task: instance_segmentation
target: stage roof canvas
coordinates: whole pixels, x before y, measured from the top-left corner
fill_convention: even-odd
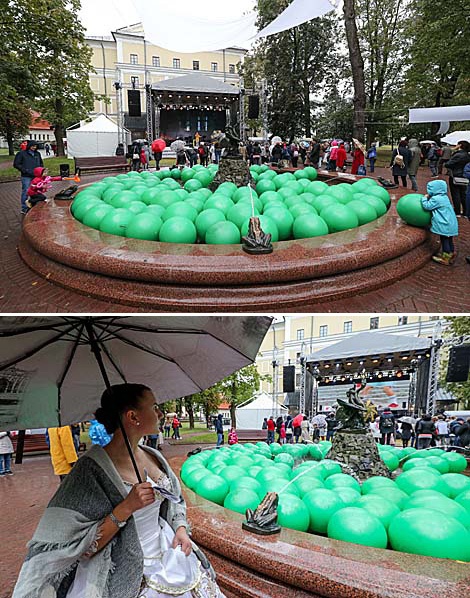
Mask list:
[[[205,94],[212,94],[227,96],[234,96],[238,97],[240,93],[240,89],[215,78],[198,73],[194,74],[186,75],[172,78],[152,84],[152,89],[157,92],[164,92],[166,91],[173,92]]]

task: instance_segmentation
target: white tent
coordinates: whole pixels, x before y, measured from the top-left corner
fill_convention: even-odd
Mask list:
[[[470,142],[470,131],[466,130],[467,131],[455,131],[441,138],[441,141],[450,145],[457,145],[458,142],[464,140]]]
[[[286,407],[279,405],[276,406],[276,412],[273,411],[273,404],[272,395],[263,392],[259,392],[246,403],[236,408],[236,428],[239,430],[248,430],[261,429],[264,418],[269,418],[272,414],[275,418],[280,415],[287,415],[288,411]]]
[[[119,141],[119,129],[116,123],[109,118],[104,114],[100,114],[94,120],[80,126],[75,125],[67,129],[67,152],[69,157],[82,157],[111,156],[115,155],[115,151]],[[130,132],[125,128],[126,144],[130,142]]]

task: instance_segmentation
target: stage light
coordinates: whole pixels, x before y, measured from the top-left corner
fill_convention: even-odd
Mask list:
[[[382,378],[383,377],[382,373],[380,373],[376,376],[379,378]]]
[[[428,359],[430,357],[430,353],[426,352],[428,353],[425,354]]]
[[[373,363],[378,363],[379,360],[375,358],[375,359],[372,360]]]
[[[345,365],[350,366],[352,365],[352,362],[346,362],[348,363]]]
[[[331,366],[329,364],[325,364],[324,366],[325,368],[329,368]]]
[[[364,364],[364,361],[359,361],[359,364],[362,365]]]
[[[398,371],[396,374],[396,377],[400,378],[400,376],[401,378],[403,374],[402,371]]]
[[[389,363],[392,362],[392,358],[388,358],[387,360]]]
[[[408,356],[403,356],[402,358],[403,360],[407,360],[408,358]]]
[[[338,368],[342,365],[340,363],[336,363],[335,366],[337,368]]]

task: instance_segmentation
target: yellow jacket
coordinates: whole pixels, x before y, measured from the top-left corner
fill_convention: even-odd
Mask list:
[[[70,426],[62,426],[64,427],[50,428],[48,429],[50,444],[50,451],[52,464],[56,475],[65,475],[69,473],[73,465],[78,459],[73,441],[71,430]]]

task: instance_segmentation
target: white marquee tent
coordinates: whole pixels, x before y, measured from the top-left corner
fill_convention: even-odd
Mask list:
[[[119,129],[116,123],[109,118],[104,114],[100,114],[95,119],[80,126],[75,125],[68,128],[66,132],[67,138],[67,152],[69,157],[82,157],[113,156],[119,141],[118,133]],[[130,142],[130,132],[125,128],[126,144]]]
[[[272,395],[265,392],[258,392],[248,402],[236,408],[236,426],[237,430],[248,430],[261,429],[264,418],[268,418],[272,415],[275,417],[279,415],[288,415],[288,410],[285,406],[278,405],[275,413],[273,413],[273,404]]]

